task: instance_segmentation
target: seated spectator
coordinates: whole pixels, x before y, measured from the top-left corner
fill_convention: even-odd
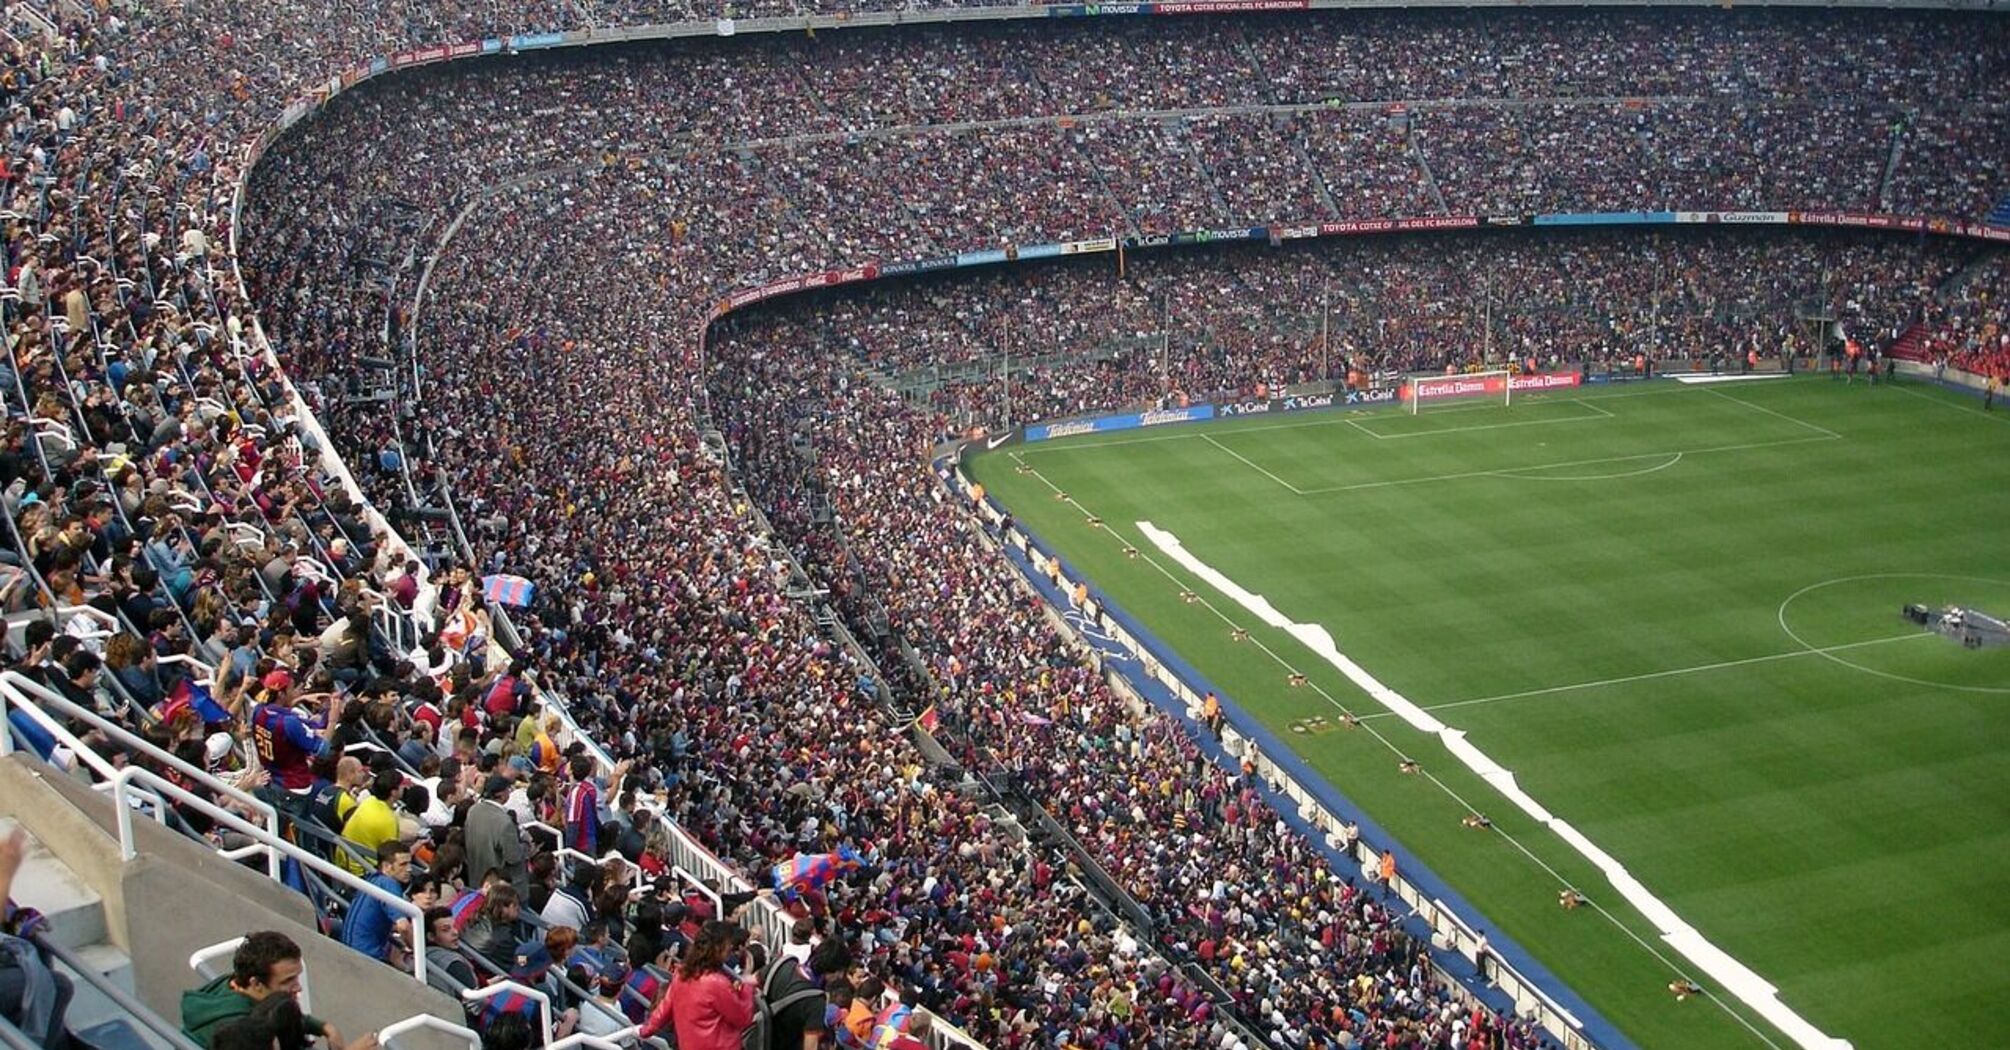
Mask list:
[[[354,844],[368,855],[386,843],[396,841],[400,836],[399,818],[390,801],[403,789],[403,778],[396,770],[384,769],[372,776],[369,792],[359,800],[341,830],[342,837]],[[343,865],[358,875],[363,873],[356,861],[346,859]]]
[[[233,954],[230,972],[183,993],[181,1001],[182,1033],[206,1050],[211,1050],[211,1039],[223,1025],[247,1016],[261,1002],[273,996],[298,999],[303,956],[297,944],[281,932],[261,931],[248,934]],[[316,1017],[303,1017],[303,1030],[311,1036],[323,1038],[330,1047],[346,1046],[334,1028]]]
[[[352,902],[341,931],[341,940],[369,957],[398,966],[403,966],[406,953],[405,939],[409,936],[409,918],[401,915],[388,904],[371,895],[358,892]],[[411,849],[406,843],[393,839],[382,842],[376,849],[377,871],[365,880],[371,885],[402,900],[406,897],[406,886],[411,876]]]
[[[499,882],[490,885],[478,916],[463,932],[463,942],[466,947],[482,956],[498,968],[508,968],[514,956],[514,948],[518,944],[517,931],[520,904],[518,896],[511,884]]]
[[[455,922],[452,910],[444,906],[434,906],[426,911],[427,936],[428,984],[459,1000],[461,990],[479,987],[479,982],[472,965],[460,950],[460,931]]]

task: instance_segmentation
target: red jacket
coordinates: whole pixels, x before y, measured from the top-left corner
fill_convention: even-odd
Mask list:
[[[741,1033],[752,1025],[755,1017],[753,985],[737,982],[723,972],[715,972],[693,980],[678,975],[669,990],[651,1012],[640,1030],[642,1038],[649,1038],[674,1023],[677,1050],[740,1050]]]

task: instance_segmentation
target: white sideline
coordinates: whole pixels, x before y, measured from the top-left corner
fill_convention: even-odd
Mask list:
[[[1627,871],[1623,865],[1565,821],[1550,812],[1517,785],[1514,774],[1467,741],[1463,731],[1451,727],[1384,684],[1338,650],[1330,633],[1323,626],[1291,622],[1261,595],[1245,589],[1185,549],[1178,537],[1142,520],[1135,525],[1152,544],[1191,573],[1204,580],[1270,626],[1295,638],[1401,719],[1422,732],[1436,736],[1451,753],[1525,813],[1554,832],[1600,870],[1620,895],[1652,924],[1664,940],[1744,1004],[1774,1024],[1799,1046],[1813,1050],[1849,1050],[1852,1044],[1822,1032],[1779,999],[1777,988],[1727,953],[1713,945]]]
[[[1687,385],[1699,385],[1719,383],[1739,382],[1789,378],[1788,373],[1782,372],[1769,373],[1688,375],[1676,375],[1672,377],[1679,383]]]

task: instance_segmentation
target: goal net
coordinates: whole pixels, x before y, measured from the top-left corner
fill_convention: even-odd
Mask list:
[[[1427,404],[1497,400],[1504,406],[1511,403],[1512,386],[1510,373],[1504,369],[1452,375],[1418,376],[1410,379],[1403,393],[1415,415]]]

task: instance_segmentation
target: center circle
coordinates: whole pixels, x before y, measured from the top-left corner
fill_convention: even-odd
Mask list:
[[[1967,685],[1909,676],[1874,667],[1835,651],[1836,646],[1817,646],[1790,625],[1788,613],[1790,608],[1808,596],[1830,588],[1869,581],[1904,580],[1955,582],[1984,585],[2002,590],[2005,604],[2000,611],[2010,611],[2010,579],[1964,574],[1924,573],[1874,573],[1839,577],[1809,585],[1796,591],[1781,602],[1775,615],[1783,633],[1808,652],[1850,669],[1888,680],[1929,687],[1970,693],[2010,694],[2010,686]],[[1926,628],[1918,628],[1922,635],[1932,635]],[[1902,634],[1889,640],[1903,641]],[[1874,638],[1871,642],[1858,644],[1878,644]],[[1943,644],[1955,644],[1942,638]]]

